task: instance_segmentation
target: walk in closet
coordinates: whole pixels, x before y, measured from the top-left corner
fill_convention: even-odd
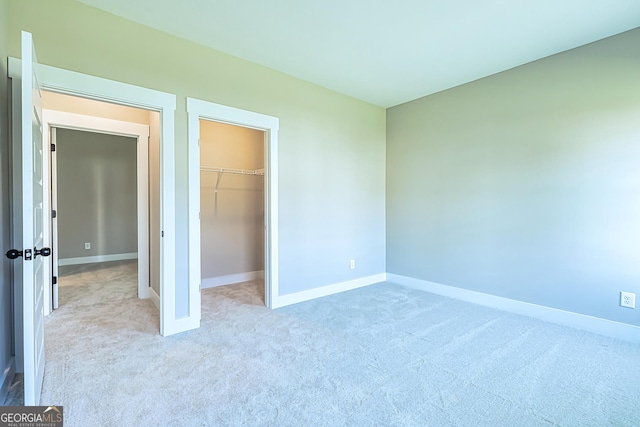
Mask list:
[[[264,276],[264,147],[265,135],[263,131],[211,121],[200,120],[201,243],[201,262],[202,288],[206,288],[254,280],[262,280]]]

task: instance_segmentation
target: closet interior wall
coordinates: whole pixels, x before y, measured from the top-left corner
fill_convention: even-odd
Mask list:
[[[264,274],[264,191],[264,149],[265,133],[261,131],[212,121],[201,120],[200,153],[201,175],[201,254],[202,284],[203,288],[262,278]],[[217,168],[246,171],[243,173],[222,172],[209,169]]]

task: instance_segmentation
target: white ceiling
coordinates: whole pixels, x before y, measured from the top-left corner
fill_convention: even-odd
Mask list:
[[[390,107],[640,26],[640,0],[283,0],[79,0],[84,3],[125,18],[271,68],[299,78],[383,107]]]

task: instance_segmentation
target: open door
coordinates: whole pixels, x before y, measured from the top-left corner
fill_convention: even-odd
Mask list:
[[[21,127],[21,169],[21,183],[14,183],[14,188],[21,188],[21,195],[14,200],[21,202],[22,219],[21,248],[11,249],[6,254],[8,258],[16,260],[16,278],[22,277],[23,345],[24,371],[24,405],[39,405],[43,381],[44,369],[44,271],[42,257],[51,255],[50,249],[42,247],[44,239],[43,229],[45,214],[43,210],[44,191],[43,184],[43,159],[42,112],[41,94],[35,72],[36,57],[31,34],[22,31]],[[15,150],[19,148],[16,143]]]
[[[23,258],[23,278],[24,358],[24,393],[25,405],[39,405],[40,395],[42,389],[44,370],[44,274],[42,256],[50,256],[50,248],[42,248],[44,219],[43,205],[44,193],[42,171],[43,154],[42,115],[42,97],[36,74],[36,66],[37,60],[31,34],[22,31],[22,80],[21,84],[22,100],[22,217],[24,251]],[[33,254],[28,253],[32,247]]]

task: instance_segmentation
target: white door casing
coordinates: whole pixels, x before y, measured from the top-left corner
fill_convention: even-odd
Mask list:
[[[49,172],[43,172],[43,176],[47,183],[47,188],[51,189],[49,201],[50,205],[48,209],[52,212],[51,221],[44,225],[49,225],[49,230],[44,231],[52,238],[50,242],[52,251],[51,260],[51,272],[52,280],[50,286],[45,286],[45,302],[44,306],[45,316],[51,313],[52,310],[58,309],[59,302],[58,287],[59,276],[58,271],[59,263],[58,248],[58,232],[57,213],[58,209],[57,202],[57,185],[55,185],[55,177],[57,177],[57,157],[51,153],[52,147],[57,144],[55,128],[50,128],[46,118],[47,113],[43,108],[43,120],[45,129],[43,133],[45,140],[48,136],[51,145],[48,148],[45,141],[45,152],[49,152]],[[56,211],[56,215],[52,214]]]
[[[160,246],[160,334],[166,336],[181,332],[176,316],[175,303],[176,298],[175,257],[175,154],[174,148],[176,95],[171,94],[49,66],[38,64],[37,68],[41,88],[50,91],[156,111],[160,113],[161,126],[160,143],[160,218],[161,229]],[[9,76],[13,79],[14,83],[22,77],[21,59],[9,58]],[[22,358],[16,347],[16,365],[20,365]],[[16,343],[23,337],[16,334]],[[50,270],[46,280],[51,281]]]
[[[72,113],[43,109],[44,135],[51,134],[52,142],[56,134],[54,129],[62,128],[124,136],[136,138],[137,142],[137,225],[138,234],[137,239],[138,269],[138,297],[142,299],[151,298],[159,309],[159,297],[150,286],[149,275],[149,209],[148,162],[149,126],[140,124]],[[57,307],[56,285],[52,284],[51,293],[45,288],[45,295],[52,303],[54,308]],[[52,206],[55,206],[57,187],[52,179],[51,183],[52,193]],[[53,152],[51,156],[52,164],[52,176],[55,176],[56,162],[56,157]],[[52,253],[57,256],[57,238],[52,241]],[[54,222],[52,226],[52,236],[57,237],[57,228]],[[45,304],[45,315],[50,313],[51,307]],[[54,257],[52,264],[54,268],[58,265]]]
[[[189,179],[188,183],[189,215],[189,321],[192,328],[199,327],[201,308],[200,284],[201,280],[200,176],[200,119],[209,120],[265,131],[264,161],[265,237],[265,305],[270,308],[278,308],[278,216],[278,141],[279,119],[274,117],[187,97],[188,127],[188,161]]]

